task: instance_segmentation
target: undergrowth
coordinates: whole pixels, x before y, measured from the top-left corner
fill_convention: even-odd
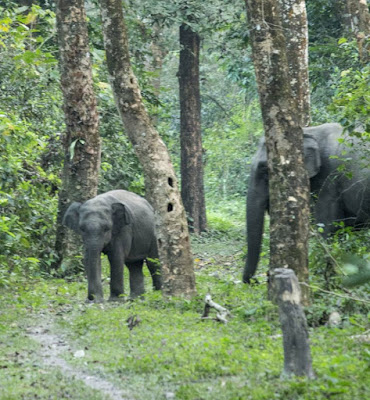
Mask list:
[[[41,319],[47,320],[49,327],[56,335],[63,333],[74,350],[84,349],[84,357],[75,357],[73,351],[66,351],[63,356],[73,368],[104,376],[127,393],[131,399],[206,399],[219,400],[254,399],[322,399],[357,400],[370,398],[368,383],[370,354],[368,338],[369,297],[364,286],[346,291],[338,285],[326,291],[319,260],[318,244],[311,245],[311,253],[312,269],[313,304],[307,309],[310,325],[311,352],[316,379],[308,380],[304,378],[282,379],[283,355],[282,339],[277,308],[267,299],[266,284],[247,286],[240,281],[244,260],[244,242],[238,226],[233,226],[227,237],[209,234],[193,239],[198,296],[190,300],[175,298],[164,299],[160,292],[153,292],[150,286],[150,277],[146,270],[147,292],[144,299],[121,303],[85,304],[86,284],[84,277],[74,281],[37,278],[12,282],[12,288],[1,288],[0,333],[0,399],[49,399],[53,398],[98,399],[105,397],[75,380],[67,381],[58,370],[45,368],[38,356],[37,346],[27,335],[28,328],[39,324]],[[211,294],[214,301],[229,309],[232,315],[226,325],[211,319],[201,319],[204,308],[204,298],[207,293]],[[326,316],[334,310],[341,314],[341,322],[335,327],[328,326]],[[104,287],[107,298],[109,288],[107,260],[103,262]],[[260,275],[264,276],[267,262],[263,259]],[[127,271],[125,277],[125,293],[129,292]]]

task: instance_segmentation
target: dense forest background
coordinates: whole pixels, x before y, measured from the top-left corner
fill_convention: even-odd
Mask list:
[[[178,78],[179,54],[178,29],[184,15],[192,15],[192,26],[201,36],[200,66],[202,134],[203,138],[206,200],[210,231],[224,229],[232,218],[244,226],[244,197],[246,192],[250,161],[262,132],[262,124],[246,26],[246,18],[243,1],[216,2],[210,8],[190,1],[186,6],[178,3],[127,1],[125,5],[126,21],[128,26],[132,61],[146,105],[161,135],[171,152],[172,160],[178,172],[180,163]],[[0,282],[4,283],[12,277],[10,273],[49,272],[54,259],[55,224],[57,200],[62,164],[64,119],[57,61],[58,53],[53,2],[42,1],[29,7],[6,1],[1,3],[1,90],[0,99],[1,121],[1,248]],[[327,122],[339,122],[351,131],[361,123],[369,131],[368,108],[369,66],[361,62],[356,42],[346,30],[339,1],[308,1],[310,82],[312,89],[312,125]],[[100,131],[103,142],[99,192],[121,187],[144,195],[144,185],[141,169],[119,119],[108,80],[98,6],[93,0],[87,3],[88,23],[93,64],[93,75],[100,116]]]
[[[130,46],[131,61],[147,109],[155,126],[168,148],[178,177],[181,184],[181,130],[179,94],[180,26],[185,21],[200,38],[200,92],[207,230],[191,237],[197,288],[192,299],[165,297],[151,289],[147,270],[145,299],[119,303],[85,304],[86,282],[84,271],[63,263],[55,270],[58,198],[61,189],[66,130],[58,62],[61,50],[58,44],[54,0],[0,0],[0,373],[1,399],[155,399],[211,400],[329,399],[351,400],[369,398],[369,276],[370,230],[355,231],[344,227],[326,241],[321,237],[322,227],[311,224],[309,259],[311,304],[306,309],[315,379],[298,378],[280,379],[283,361],[282,333],[277,308],[268,298],[266,287],[269,253],[269,225],[265,226],[258,279],[261,285],[242,284],[242,270],[246,259],[245,205],[252,158],[264,132],[253,65],[244,1],[236,0],[203,2],[199,1],[127,0],[123,4]],[[358,41],[349,27],[344,7],[350,0],[306,0],[309,34],[309,72],[311,91],[311,125],[337,121],[352,135],[360,137],[364,152],[364,169],[370,166],[370,68],[368,60],[369,41]],[[98,193],[114,189],[126,189],[146,196],[143,172],[117,111],[108,75],[98,0],[89,0],[85,3],[92,61],[94,91],[98,102],[102,148]],[[225,324],[214,318],[214,309],[204,320],[206,293],[229,311]],[[107,292],[109,265],[103,261],[103,286]],[[72,158],[77,144],[75,140],[68,149]],[[125,271],[125,292],[129,288]]]

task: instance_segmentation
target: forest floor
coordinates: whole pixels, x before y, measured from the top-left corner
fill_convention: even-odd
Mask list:
[[[37,399],[132,399],[136,400],[159,399],[229,399],[346,399],[355,400],[370,398],[370,362],[368,307],[356,305],[348,315],[342,314],[342,321],[338,327],[331,327],[324,324],[310,328],[311,348],[316,379],[281,379],[283,360],[282,338],[276,307],[267,300],[266,285],[246,286],[241,283],[243,241],[239,238],[218,239],[206,238],[194,242],[195,265],[197,281],[198,296],[190,301],[175,298],[163,299],[160,293],[151,291],[149,275],[147,279],[147,293],[144,300],[122,303],[85,304],[86,284],[84,277],[69,282],[61,279],[36,279],[12,284],[12,288],[0,289],[0,400]],[[213,300],[230,310],[232,316],[227,324],[212,320],[201,320],[206,293],[211,293]],[[322,297],[308,312],[312,320],[318,320],[314,315],[330,312]],[[341,301],[338,296],[337,309],[347,309],[352,300]],[[107,295],[109,282],[105,278],[104,284]],[[108,276],[108,268],[105,263],[104,276]]]

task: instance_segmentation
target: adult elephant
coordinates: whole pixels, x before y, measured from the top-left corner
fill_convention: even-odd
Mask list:
[[[134,298],[144,293],[144,280],[142,268],[145,259],[151,274],[154,288],[158,290],[162,287],[157,263],[158,255],[153,208],[145,199],[133,193],[123,190],[114,190],[97,196],[82,204],[77,202],[72,203],[67,210],[63,219],[64,224],[82,236],[85,251],[84,264],[88,281],[88,300],[98,302],[103,301],[103,292],[101,280],[101,252],[108,255],[111,270],[110,289],[110,300],[118,300],[123,293],[123,269],[125,263],[129,269],[130,283],[130,296]]]
[[[316,224],[322,224],[324,237],[337,230],[339,225],[334,223],[343,221],[345,225],[360,228],[370,225],[370,170],[363,165],[365,163],[358,146],[349,149],[343,141],[338,141],[342,136],[342,128],[339,124],[330,123],[304,129],[304,161],[310,180],[310,187],[312,202],[312,209]],[[248,249],[247,260],[243,274],[243,282],[248,283],[255,273],[260,255],[264,218],[264,213],[269,210],[269,195],[268,180],[267,157],[264,139],[262,139],[252,162],[247,198],[247,235]],[[343,163],[343,159],[347,159],[344,165],[344,170],[338,167]],[[343,156],[342,152],[346,150],[347,154]],[[349,141],[354,142],[351,137]]]

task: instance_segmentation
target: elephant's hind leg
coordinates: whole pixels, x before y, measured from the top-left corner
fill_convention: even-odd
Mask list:
[[[138,260],[140,261],[130,262],[126,262],[126,264],[129,270],[130,282],[130,296],[131,298],[135,298],[144,294],[145,290],[144,286],[143,265],[144,260]]]
[[[151,275],[153,284],[153,288],[156,290],[160,290],[162,285],[161,280],[160,268],[159,261],[158,259],[154,259],[152,260],[148,259],[147,258],[146,263]]]

